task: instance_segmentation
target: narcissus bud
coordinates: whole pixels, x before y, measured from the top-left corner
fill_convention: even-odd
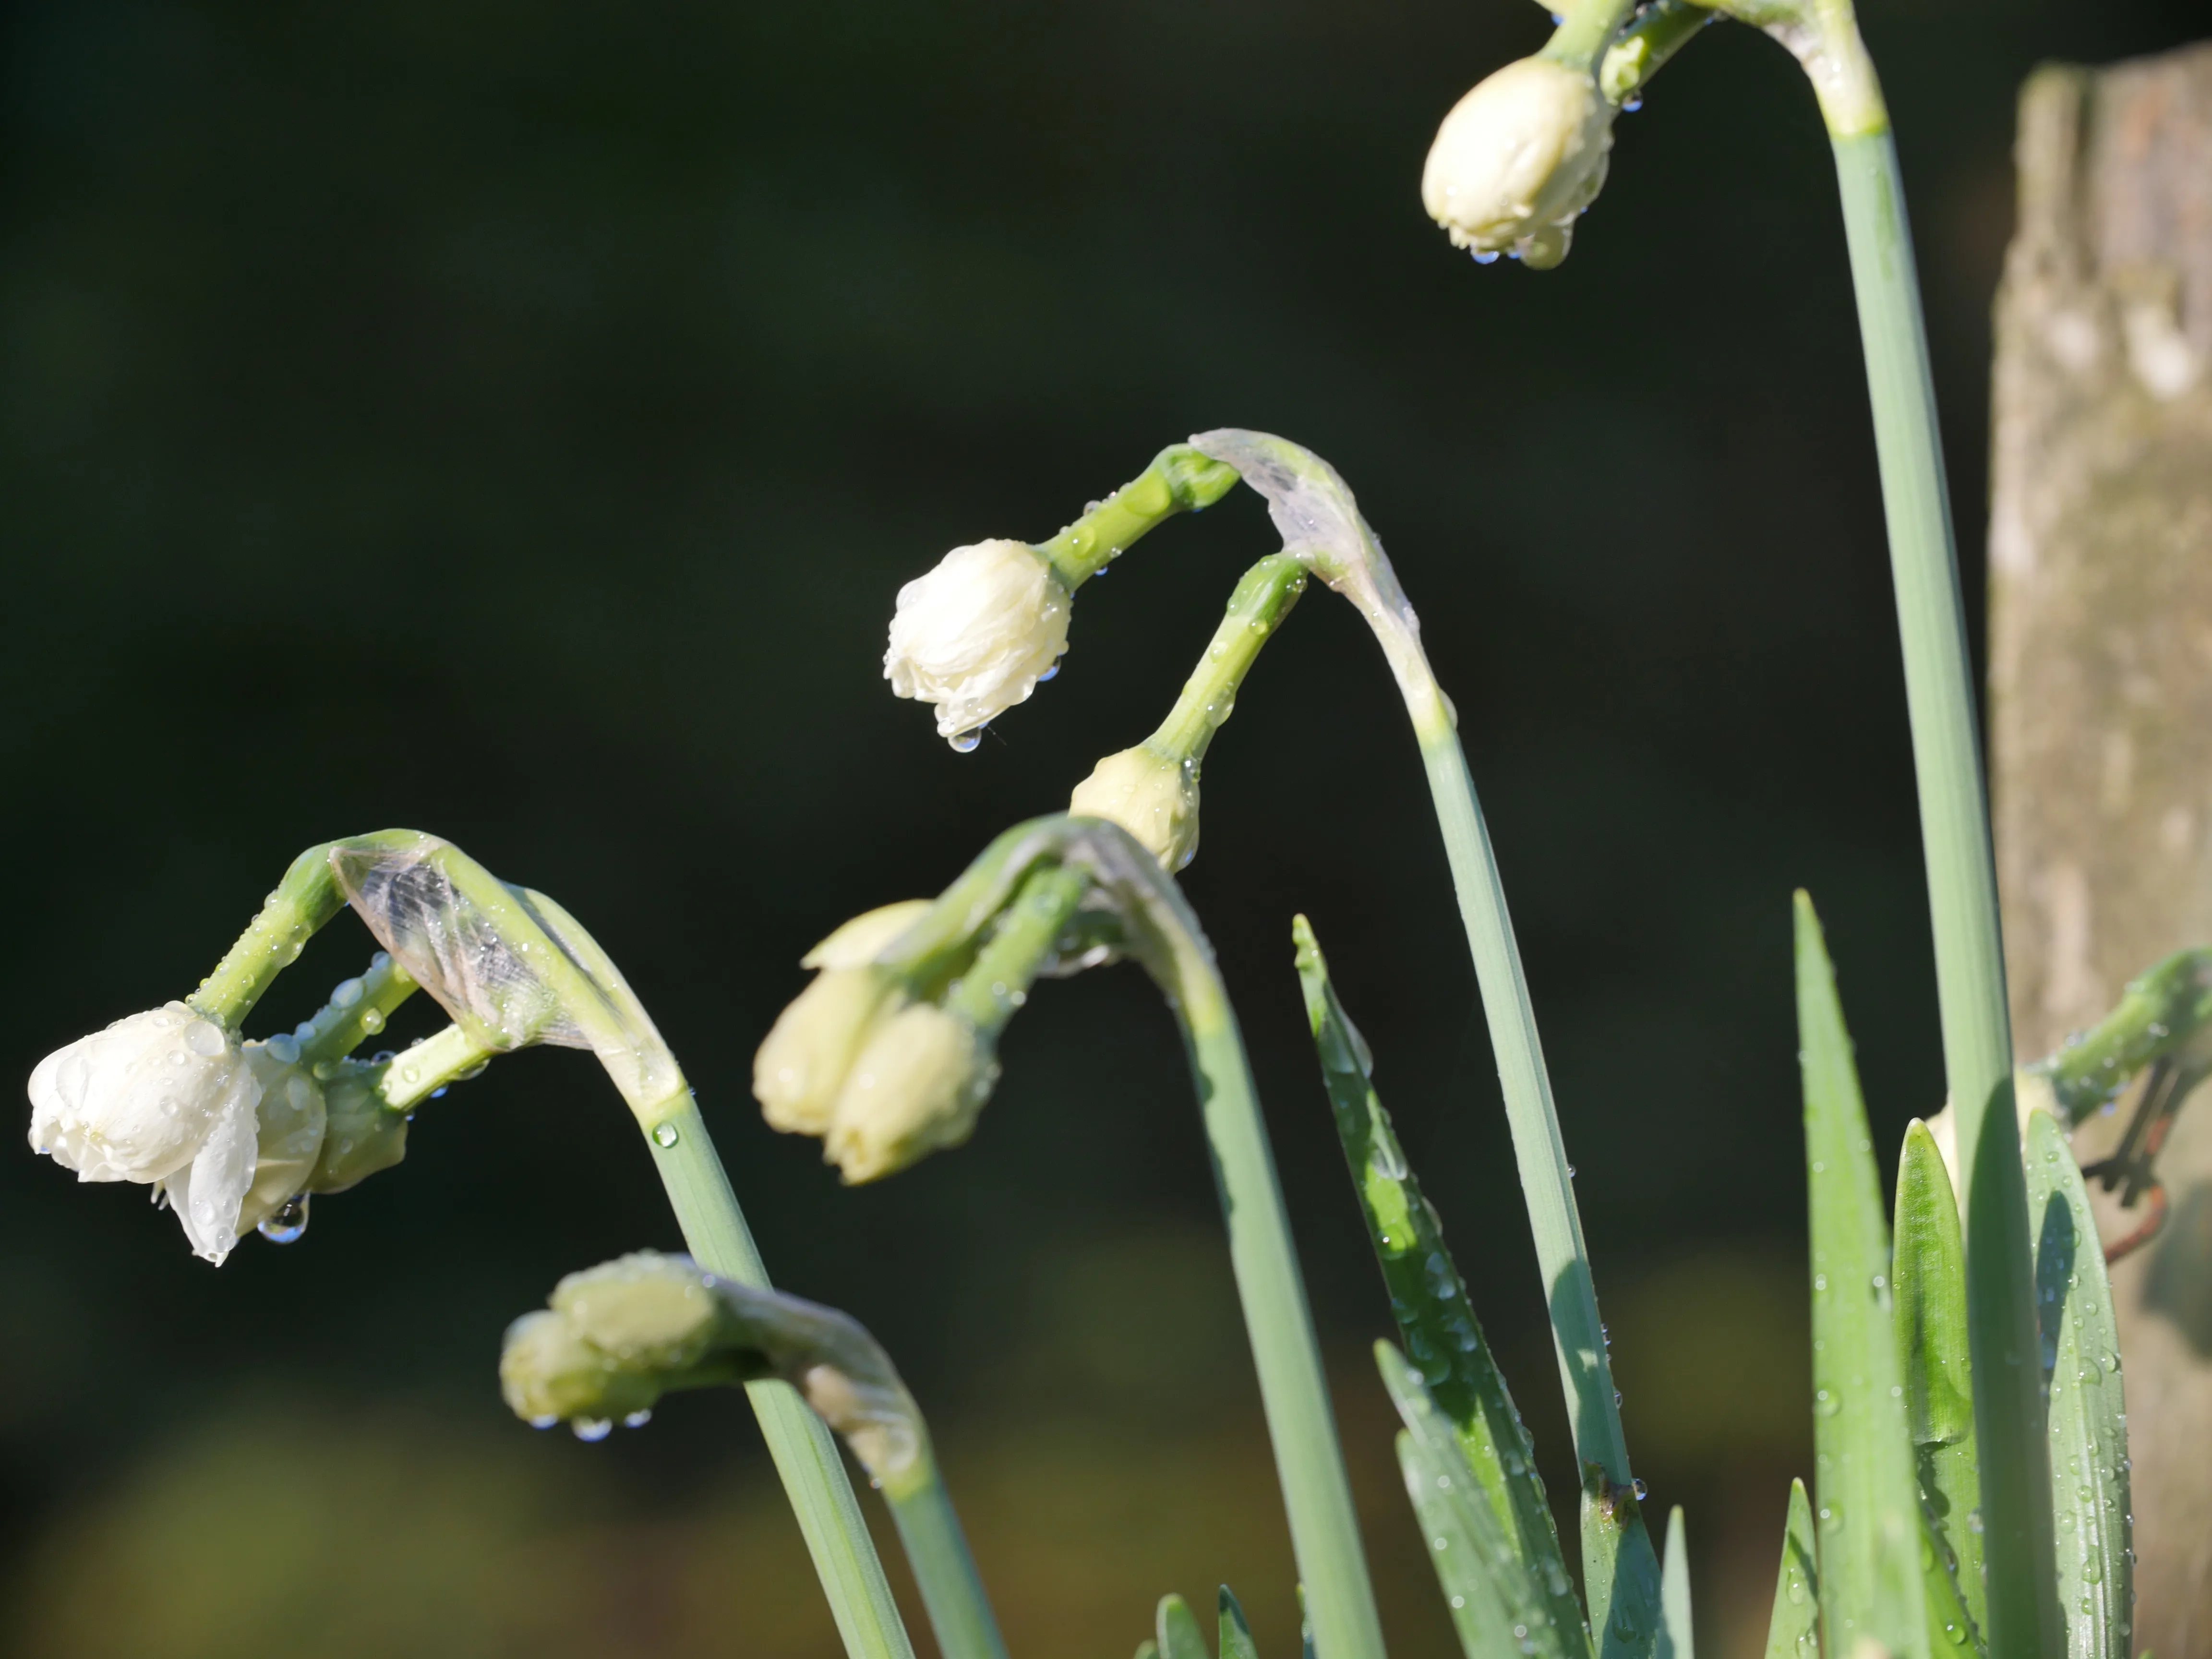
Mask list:
[[[89,1182],[125,1181],[158,1185],[167,1194],[198,1255],[219,1263],[235,1239],[240,1210],[252,1181],[258,1153],[257,1107],[261,1090],[233,1031],[179,1002],[125,1018],[46,1057],[30,1079],[31,1146]]]
[[[938,732],[962,750],[974,748],[979,727],[1030,696],[1039,680],[1049,677],[1066,648],[1071,599],[1042,554],[1023,542],[999,539],[954,549],[932,571],[901,587],[884,667],[896,695],[936,704]]]
[[[387,1106],[368,1073],[346,1071],[323,1085],[328,1118],[323,1143],[306,1190],[318,1194],[344,1192],[368,1176],[394,1166],[404,1158],[409,1127],[407,1114]]]
[[[892,976],[871,966],[823,969],[781,1014],[755,1055],[753,1087],[767,1122],[780,1132],[820,1135],[829,1130],[838,1097],[855,1060],[878,1027],[896,1014],[908,1000]]]
[[[276,1053],[266,1043],[247,1043],[243,1052],[261,1090],[258,1109],[257,1155],[251,1182],[235,1223],[234,1238],[276,1217],[307,1185],[323,1148],[328,1118],[324,1089],[296,1065],[283,1057],[284,1040],[280,1038]]]
[[[1106,757],[1073,793],[1069,807],[1071,816],[1102,818],[1119,824],[1154,855],[1168,873],[1178,872],[1192,860],[1199,843],[1199,768],[1195,759],[1176,759],[1146,744]]]
[[[1568,250],[1574,218],[1594,199],[1603,183],[1612,138],[1613,111],[1589,72],[1551,59],[1530,57],[1508,64],[1477,85],[1446,115],[1428,156],[1422,183],[1424,205],[1455,243],[1483,257],[1513,250],[1535,269],[1557,264]]]
[[[895,1172],[933,1151],[960,1144],[969,1137],[1000,1069],[988,1046],[968,1020],[931,1003],[911,1004],[880,1025],[855,1060],[836,1102],[824,1150],[848,1182],[861,1182]]]

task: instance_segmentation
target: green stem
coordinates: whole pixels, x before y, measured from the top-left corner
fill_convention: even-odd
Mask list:
[[[946,1009],[963,1017],[987,1038],[994,1038],[1026,1000],[1028,992],[1091,887],[1091,876],[1081,869],[1048,866],[1031,872],[1006,909],[998,927],[944,1000]]]
[[[450,1025],[438,1034],[400,1053],[383,1066],[377,1089],[386,1109],[405,1112],[453,1082],[477,1073],[501,1051],[478,1046],[459,1025]]]
[[[1236,484],[1237,473],[1184,443],[1165,447],[1139,476],[1093,507],[1054,537],[1036,546],[1070,593],[1153,528],[1179,512],[1203,510]]]
[[[1636,0],[1562,0],[1563,20],[1538,56],[1571,65],[1594,75],[1622,25],[1635,8]]]
[[[298,1063],[313,1072],[344,1059],[369,1038],[383,1032],[390,1014],[419,988],[413,978],[386,953],[379,952],[377,960],[359,977],[342,982],[327,1004],[308,1023],[300,1042]]]
[[[1006,1650],[959,1522],[932,1455],[925,1455],[918,1475],[895,1490],[886,1482],[885,1496],[920,1589],[943,1659],[1006,1659]]]
[[[1381,1659],[1384,1649],[1350,1489],[1287,1217],[1241,1036],[1218,971],[1200,942],[1176,940],[1177,1004],[1214,1163],[1231,1251],[1319,1659]]]
[[[860,1512],[836,1443],[816,1415],[782,1382],[758,1382],[745,1386],[849,1655],[855,1659],[911,1659],[913,1651]],[[647,1127],[647,1139],[689,1251],[707,1270],[745,1285],[769,1288],[765,1267],[693,1097],[687,1088],[661,1104]]]
[[[1946,1065],[1966,1184],[1967,1279],[1976,1413],[1981,1450],[1991,1652],[2055,1659],[2065,1650],[2064,1618],[2053,1593],[2054,1554],[2027,1202],[2012,1092],[2012,1054],[1996,896],[1963,613],[1923,326],[1894,143],[1886,124],[1865,131],[1865,100],[1839,106],[1816,79],[1830,120],[1869,379],[1900,629],[1922,821]]]
[[[1228,719],[1242,683],[1264,646],[1306,588],[1307,571],[1304,562],[1288,554],[1274,554],[1255,563],[1239,581],[1206,650],[1166,718],[1146,741],[1146,746],[1170,759],[1201,761],[1218,727]]]
[[[1614,38],[1601,60],[1597,78],[1601,93],[1615,106],[1622,106],[1640,94],[1643,88],[1664,64],[1707,24],[1715,20],[1715,12],[1686,0],[1658,0],[1642,9]]]

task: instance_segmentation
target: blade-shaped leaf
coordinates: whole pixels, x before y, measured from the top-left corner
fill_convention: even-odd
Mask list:
[[[1257,1659],[1256,1648],[1241,1606],[1229,1587],[1224,1584],[1218,1589],[1218,1659]]]
[[[1802,1480],[1792,1480],[1776,1591],[1765,1650],[1765,1659],[1820,1659],[1818,1583],[1811,1505]]]
[[[1170,1594],[1163,1597],[1158,1605],[1156,1619],[1156,1638],[1158,1659],[1211,1659],[1205,1647],[1200,1626],[1185,1601],[1179,1595]]]
[[[1826,1644],[1832,1653],[1849,1656],[1869,1641],[1899,1659],[1928,1659],[1928,1624],[1920,1557],[1923,1540],[1920,1502],[1907,1433],[1905,1394],[1890,1291],[1891,1248],[1868,1123],[1831,967],[1810,900],[1796,895],[1796,984],[1807,1145],[1812,1254],[1816,1508],[1821,1613]]]
[[[1678,1504],[1670,1509],[1662,1569],[1662,1619],[1657,1650],[1658,1659],[1694,1659],[1691,1593],[1684,1511]]]
[[[1513,1551],[1489,1503],[1472,1475],[1451,1425],[1437,1406],[1421,1376],[1390,1344],[1378,1342],[1376,1352],[1382,1378],[1407,1430],[1399,1438],[1400,1465],[1468,1659],[1588,1659],[1589,1640],[1579,1618],[1568,1624],[1553,1620],[1545,1588]]]
[[[1986,1618],[1978,1459],[1974,1428],[1963,1243],[1960,1217],[1948,1170],[1931,1132],[1917,1118],[1908,1127],[1899,1161],[1896,1197],[1893,1281],[1897,1344],[1905,1376],[1907,1428],[1915,1452],[1917,1480],[1939,1560],[1953,1585],[1947,1598],[1960,1601],[1970,1634],[1980,1632]],[[1948,1637],[1948,1611],[1936,1617],[1936,1630]],[[1942,1591],[1930,1569],[1931,1596]]]
[[[1372,1055],[1340,1004],[1310,925],[1300,915],[1292,922],[1297,966],[1333,1113],[1407,1352],[1419,1368],[1430,1396],[1448,1419],[1510,1549],[1543,1589],[1551,1621],[1573,1627],[1583,1622],[1528,1433],[1474,1310],[1464,1283],[1445,1245],[1440,1219],[1423,1194],[1371,1083]]]
[[[1922,1555],[1924,1597],[1929,1622],[1929,1647],[1937,1656],[1957,1654],[1963,1659],[1976,1659],[1985,1652],[1984,1638],[1967,1608],[1951,1555],[1923,1507],[1922,1520],[1923,1543]]]
[[[2048,1404],[2053,1508],[2057,1523],[2060,1599],[2068,1616],[2069,1659],[2128,1659],[2132,1622],[2131,1498],[2118,1340],[2108,1278],[2081,1176],[2065,1138],[2051,1113],[2039,1108],[2028,1117],[2026,1166],[2032,1228],[2036,1243],[2036,1285]]]

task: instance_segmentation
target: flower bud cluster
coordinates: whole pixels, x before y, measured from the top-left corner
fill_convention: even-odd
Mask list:
[[[194,1253],[218,1265],[246,1232],[259,1228],[279,1240],[299,1236],[309,1194],[339,1192],[404,1157],[407,1121],[381,1102],[373,1066],[343,1061],[319,1079],[301,1065],[295,1036],[252,1042],[184,1002],[127,1017],[46,1057],[30,1078],[30,1145],[88,1182],[129,1182],[150,1186],[177,1215]]]
[[[1598,194],[1606,177],[1614,112],[1588,70],[1543,57],[1510,63],[1477,85],[1445,116],[1428,155],[1422,182],[1423,204],[1454,242],[1486,260],[1509,250],[1534,269],[1549,268],[1566,257],[1575,220]]]
[[[931,1152],[966,1140],[999,1072],[990,1043],[967,1019],[933,1002],[915,998],[899,973],[874,958],[929,907],[926,900],[885,907],[849,921],[808,953],[802,964],[817,969],[817,978],[785,1009],[756,1054],[753,1088],[771,1127],[823,1138],[825,1158],[837,1164],[846,1181],[858,1183],[896,1171]]]

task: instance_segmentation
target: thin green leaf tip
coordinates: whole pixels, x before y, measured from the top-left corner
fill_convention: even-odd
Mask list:
[[[1658,1659],[1694,1659],[1691,1592],[1684,1510],[1679,1504],[1670,1508],[1662,1567],[1662,1622],[1657,1650]]]
[[[1812,1510],[1803,1481],[1793,1478],[1765,1659],[1820,1659],[1818,1578]]]
[[[1579,1628],[1583,1620],[1528,1432],[1474,1312],[1468,1290],[1444,1242],[1440,1218],[1424,1195],[1370,1080],[1373,1055],[1338,997],[1312,927],[1302,914],[1291,924],[1297,969],[1332,1111],[1402,1340],[1435,1406],[1449,1422],[1463,1461],[1488,1504],[1506,1547],[1542,1589],[1550,1623]]]
[[[1972,1401],[1964,1249],[1960,1217],[1946,1165],[1932,1133],[1917,1118],[1908,1126],[1899,1164],[1893,1251],[1896,1340],[1905,1377],[1907,1425],[1932,1547],[1927,1577],[1938,1649],[1971,1638],[1978,1643],[1986,1616],[1980,1510],[1981,1496]]]
[[[1796,965],[1811,1231],[1817,1531],[1822,1625],[1831,1652],[1845,1656],[1871,1641],[1898,1659],[1929,1659],[1929,1630],[1923,1577],[1920,1500],[1909,1449],[1903,1371],[1899,1360],[1890,1279],[1890,1243],[1863,1103],[1821,928],[1807,894],[1796,895]]]

